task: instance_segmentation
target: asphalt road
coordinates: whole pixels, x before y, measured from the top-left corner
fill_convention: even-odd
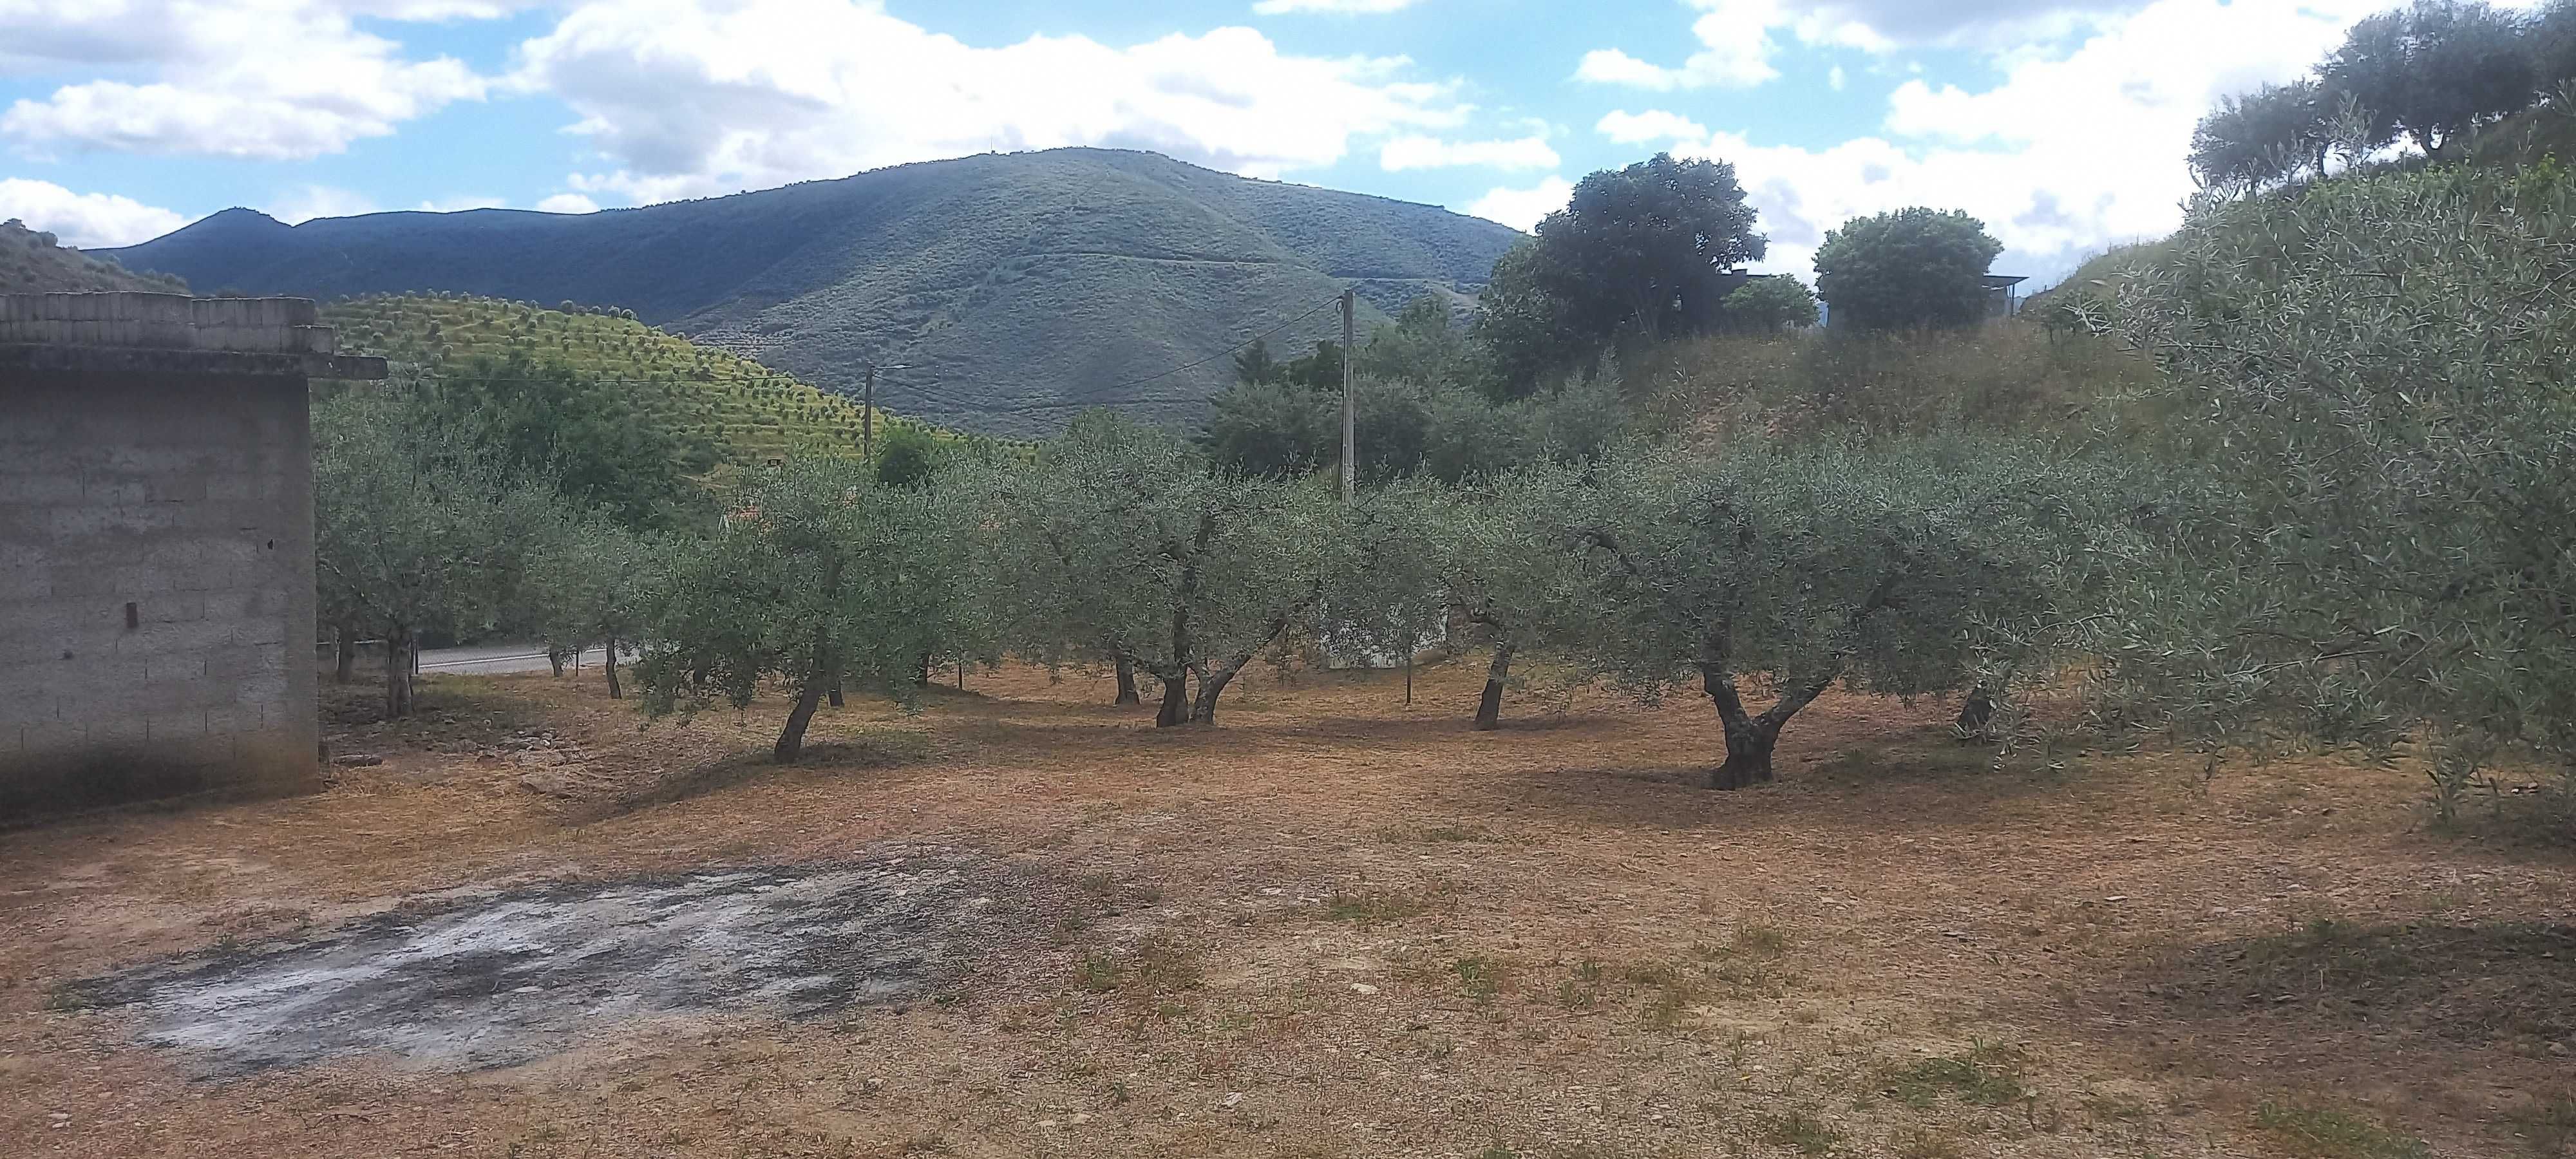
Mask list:
[[[498,644],[483,646],[422,650],[419,669],[424,673],[501,674],[549,671],[550,666],[543,648],[535,644]],[[595,648],[583,653],[577,662],[581,668],[596,668],[604,663],[604,650]],[[621,648],[621,660],[632,660],[636,654],[632,649]]]

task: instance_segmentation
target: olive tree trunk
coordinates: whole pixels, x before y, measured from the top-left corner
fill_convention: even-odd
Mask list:
[[[773,748],[773,758],[776,763],[792,763],[800,754],[805,733],[828,688],[838,680],[838,667],[829,639],[818,639],[814,649],[812,668]]]
[[[334,678],[335,683],[345,685],[353,680],[357,651],[356,628],[351,624],[343,623],[335,626],[334,633],[335,638],[336,662]]]
[[[386,683],[385,716],[389,720],[407,717],[413,710],[415,703],[415,670],[417,645],[410,628],[398,626],[388,632],[386,638]]]
[[[1731,672],[1716,664],[1702,663],[1703,686],[1721,716],[1726,747],[1726,759],[1709,773],[1708,788],[1730,791],[1774,780],[1773,754],[1781,728],[1787,720],[1828,688],[1839,673],[1829,674],[1786,690],[1779,701],[1758,716],[1748,713]]]
[[[1187,682],[1186,673],[1162,677],[1163,691],[1155,722],[1158,728],[1178,726],[1187,723],[1190,718],[1190,703],[1187,692]]]
[[[1515,648],[1507,642],[1496,645],[1489,667],[1488,679],[1484,687],[1474,719],[1473,728],[1479,731],[1490,731],[1499,728],[1499,713]]]
[[[565,666],[564,653],[561,649],[550,647],[546,649],[546,657],[550,665],[552,675],[556,678],[561,678],[565,673]]]
[[[1122,657],[1115,661],[1115,671],[1117,690],[1114,704],[1122,706],[1141,705],[1141,699],[1136,680],[1135,667],[1132,660]]]
[[[1971,739],[1984,738],[1998,707],[1992,691],[1983,683],[1971,687],[1964,699],[1955,726],[1961,737]]]
[[[604,671],[610,699],[622,699],[622,690],[618,667],[618,640],[612,636],[606,639],[604,651]]]

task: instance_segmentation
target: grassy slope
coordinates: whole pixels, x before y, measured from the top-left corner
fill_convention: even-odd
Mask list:
[[[644,319],[839,390],[855,385],[871,361],[914,367],[881,383],[881,399],[911,415],[1001,435],[1051,432],[1084,406],[1110,404],[1165,422],[1194,423],[1207,396],[1228,381],[1223,349],[1313,311],[1271,339],[1277,351],[1338,335],[1338,319],[1324,305],[1347,284],[1363,295],[1364,322],[1426,292],[1451,299],[1480,290],[1494,260],[1520,237],[1509,229],[1428,206],[1234,177],[1140,152],[1073,149],[932,162],[722,198],[576,216],[490,210],[453,214],[383,214],[286,226],[248,211],[229,211],[124,253],[130,265],[183,272],[201,284],[322,296],[442,289],[549,303],[561,299],[628,307]],[[1206,364],[1146,382],[1133,381],[1204,357]]]
[[[0,293],[99,291],[144,291],[185,293],[186,283],[169,275],[133,273],[115,262],[59,245],[54,234],[34,231],[15,218],[0,224]]]
[[[752,463],[793,451],[855,451],[861,439],[861,410],[855,403],[727,351],[701,346],[638,322],[600,314],[568,313],[501,299],[413,295],[355,299],[325,307],[325,320],[337,327],[344,351],[382,355],[397,362],[429,365],[480,355],[501,357],[516,353],[568,365],[594,377],[624,381],[652,411],[679,426],[704,431],[738,463]],[[947,438],[954,434],[878,409],[876,417],[879,438],[898,426],[920,427]]]

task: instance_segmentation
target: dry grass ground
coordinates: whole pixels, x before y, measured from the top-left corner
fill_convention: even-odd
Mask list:
[[[792,770],[759,766],[779,707],[644,729],[593,685],[539,677],[431,682],[432,715],[394,730],[343,724],[338,747],[387,757],[308,799],[106,814],[0,835],[0,1155],[625,1156],[1130,1155],[1572,1157],[1716,1155],[2354,1156],[2570,1154],[2576,1125],[2570,858],[2423,832],[2410,774],[2314,761],[2204,772],[2197,759],[2067,753],[1992,763],[1945,740],[1942,706],[1829,696],[1789,726],[1777,786],[1729,795],[1695,787],[1717,742],[1703,703],[1644,708],[1579,697],[1559,716],[1524,703],[1503,732],[1466,731],[1480,665],[1426,669],[1409,710],[1394,674],[1258,682],[1231,696],[1220,730],[1155,732],[1145,711],[1110,709],[1107,683],[1015,668],[930,697],[917,717],[868,699],[817,719],[818,758]],[[966,849],[1052,883],[1049,926],[922,999],[791,1021],[754,1009],[599,1026],[535,1063],[451,1074],[376,1055],[208,1081],[136,1039],[132,1013],[62,1001],[67,984],[135,963],[345,924],[418,896],[707,867],[839,862],[894,845]]]

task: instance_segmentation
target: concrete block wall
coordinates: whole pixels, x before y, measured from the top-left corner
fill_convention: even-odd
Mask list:
[[[315,624],[310,440],[306,381],[294,376],[131,375],[16,371],[0,379],[0,821],[77,804],[200,791],[291,792],[319,787],[315,666],[309,660]]]

